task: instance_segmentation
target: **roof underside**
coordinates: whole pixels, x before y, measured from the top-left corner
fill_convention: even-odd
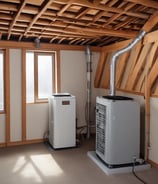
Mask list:
[[[86,0],[7,0],[0,0],[0,40],[33,41],[37,38],[41,40],[39,42],[75,45],[83,45],[104,46],[116,42],[135,37],[144,25],[153,14],[158,11],[158,4],[157,0]],[[158,25],[156,25],[153,29],[154,30],[158,29]]]

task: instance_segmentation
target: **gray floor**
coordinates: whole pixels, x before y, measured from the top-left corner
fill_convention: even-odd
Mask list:
[[[90,140],[85,139],[79,148],[68,149],[55,151],[50,148],[47,144],[39,144],[20,146],[5,148],[0,148],[0,184],[38,184],[42,183],[45,184],[78,184],[141,184],[141,182],[134,177],[131,173],[125,174],[119,174],[107,176],[87,155],[87,151],[94,150],[94,139]],[[158,170],[154,168],[149,169],[151,170],[142,171],[137,173],[141,178],[147,182],[147,184],[158,184]]]

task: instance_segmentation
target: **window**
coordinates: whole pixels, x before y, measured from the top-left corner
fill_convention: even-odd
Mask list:
[[[0,54],[0,111],[4,111],[4,53],[1,49]]]
[[[53,93],[54,85],[54,73],[55,53],[45,52],[41,52],[27,51],[26,54],[26,99],[27,103],[37,102],[45,100],[47,100],[49,96]]]

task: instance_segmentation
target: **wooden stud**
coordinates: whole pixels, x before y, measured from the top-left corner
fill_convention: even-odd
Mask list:
[[[22,141],[26,141],[26,50],[24,49],[22,49]]]
[[[56,84],[55,89],[55,93],[60,93],[61,91],[61,84],[60,69],[60,51],[56,51],[55,66],[55,79],[56,83],[55,81]]]
[[[10,142],[10,64],[9,60],[10,62],[9,55],[9,49],[5,49],[5,104],[6,120],[6,133],[5,131],[6,135],[6,147]]]

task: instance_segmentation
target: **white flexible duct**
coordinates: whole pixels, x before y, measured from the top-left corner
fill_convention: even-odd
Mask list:
[[[91,112],[91,70],[92,72],[91,67],[91,51],[89,46],[87,46],[86,49],[87,66],[87,100],[86,109],[86,113],[87,129],[87,138],[90,138],[90,128]]]
[[[116,62],[118,57],[122,54],[128,51],[136,45],[139,41],[140,40],[143,38],[146,33],[144,30],[141,30],[137,37],[126,47],[122,49],[117,51],[112,57],[110,65],[110,94],[111,96],[115,96],[115,83],[116,67]]]

